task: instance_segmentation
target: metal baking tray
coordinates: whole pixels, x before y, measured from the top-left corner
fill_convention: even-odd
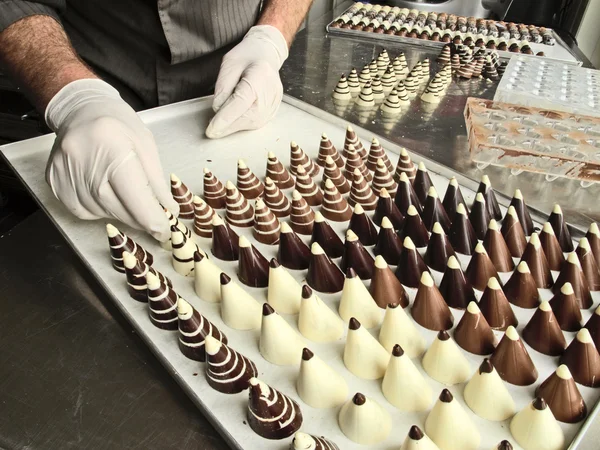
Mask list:
[[[246,424],[247,394],[225,395],[211,389],[204,378],[204,365],[183,357],[177,346],[177,333],[159,330],[150,323],[146,305],[130,298],[126,289],[125,277],[111,268],[104,220],[90,222],[76,219],[57,201],[44,180],[44,169],[54,138],[53,134],[1,147],[1,152],[84,263],[149,347],[232,448],[282,450],[292,440],[270,441],[260,438]],[[165,171],[178,174],[194,193],[201,193],[203,167],[210,167],[220,180],[235,179],[237,158],[243,158],[259,177],[263,176],[267,151],[274,151],[285,164],[289,159],[289,142],[294,139],[312,157],[316,157],[321,132],[326,131],[338,149],[343,142],[345,123],[340,119],[285,96],[280,109],[274,120],[258,132],[244,132],[219,140],[209,140],[204,137],[204,131],[212,114],[210,98],[192,100],[147,111],[140,114],[155,136]],[[253,360],[257,365],[261,379],[298,401],[304,414],[303,432],[329,437],[345,450],[365,448],[351,442],[342,434],[337,425],[338,409],[320,410],[309,407],[300,400],[294,388],[298,367],[279,367],[266,362],[258,352],[258,331],[236,331],[225,326],[220,317],[218,304],[205,302],[195,296],[192,278],[181,277],[172,268],[169,254],[147,235],[118,225],[121,229],[143,245],[155,256],[155,267],[173,280],[175,290],[226,334],[231,346]],[[423,427],[427,413],[402,413],[392,407],[381,394],[379,381],[360,380],[347,371],[341,359],[344,340],[330,344],[315,344],[307,341],[307,345],[346,379],[352,394],[359,391],[376,400],[393,415],[394,431],[384,443],[368,447],[378,450],[398,448],[413,423]],[[591,427],[599,427],[598,417],[600,390],[579,387],[591,411],[586,421],[575,425],[561,424],[570,449],[576,448]],[[504,438],[513,441],[508,430],[508,422],[489,422],[476,416],[465,407],[482,435],[481,448],[490,448]],[[426,160],[434,183],[443,197],[451,171]],[[529,351],[540,373],[539,382],[543,381],[556,367],[556,359]],[[519,410],[532,399],[535,386],[515,387],[508,385]],[[477,183],[456,174],[468,203],[473,200]],[[533,312],[515,308],[521,331]],[[236,263],[212,260],[230,275],[236,274]],[[395,163],[399,147],[381,138],[382,143]],[[275,256],[276,248],[252,242],[268,258]],[[319,295],[332,309],[337,310],[338,295]],[[465,353],[474,372],[483,358]],[[266,289],[247,289],[260,301],[266,300]],[[354,127],[366,146],[372,135],[361,128]],[[463,384],[449,388],[462,404]],[[210,241],[195,237],[197,243],[209,253]],[[434,393],[439,393],[443,386],[429,378]],[[423,334],[430,343],[436,333],[422,329]],[[346,224],[332,224],[338,233],[344,231]],[[296,327],[295,317],[284,316],[292,326]],[[235,229],[242,234],[251,237],[251,230]],[[434,273],[434,278],[438,284],[442,274]],[[414,300],[415,290],[408,290],[410,298]],[[303,273],[293,272],[300,282]],[[453,311],[457,324],[461,314]],[[583,311],[585,321],[592,311]],[[568,333],[567,340],[571,340],[573,333]],[[506,206],[506,199],[499,199]],[[600,298],[595,292],[596,303]]]

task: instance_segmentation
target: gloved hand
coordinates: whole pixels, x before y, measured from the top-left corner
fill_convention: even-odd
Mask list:
[[[220,138],[241,130],[257,129],[265,125],[275,114],[282,100],[283,88],[278,72],[288,55],[288,45],[282,33],[275,27],[268,25],[259,25],[251,28],[242,41],[224,56],[215,88],[213,107],[216,114],[207,128],[206,135],[210,138]]]
[[[172,197],[164,177],[155,142],[152,135],[133,110],[110,85],[99,79],[83,79],[69,83],[56,94],[47,106],[45,114],[47,124],[57,135],[46,167],[46,179],[56,197],[76,216],[82,219],[90,220],[106,217],[113,217],[135,228],[147,231],[162,243],[170,237],[168,221],[160,203],[174,214],[178,214],[179,207]]]

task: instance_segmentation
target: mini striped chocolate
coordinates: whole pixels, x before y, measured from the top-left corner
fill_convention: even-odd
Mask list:
[[[212,219],[215,214],[214,210],[203,200],[199,196],[194,196],[193,202],[194,204],[194,224],[193,229],[196,234],[201,237],[208,238],[212,238]],[[188,239],[192,236],[186,236]]]
[[[413,183],[416,175],[417,168],[411,159],[406,149],[402,148],[399,156],[394,175],[394,181],[399,182],[401,173],[404,172],[408,178],[411,184]]]
[[[203,187],[204,191],[204,199],[208,205],[215,209],[221,209],[225,208],[226,202],[226,192],[223,185],[212,173],[208,168],[204,168],[204,175]]]
[[[177,303],[178,329],[179,331],[178,345],[183,355],[190,359],[201,362],[206,361],[205,342],[206,337],[209,336],[220,342],[227,343],[227,337],[213,324],[196,310],[185,300],[178,296]]]
[[[353,150],[352,146],[350,146],[346,153],[347,156],[346,163],[344,170],[344,176],[349,180],[354,180],[354,170],[359,169],[361,173],[369,184],[372,180],[372,175],[369,171],[360,157],[357,152]]]
[[[290,219],[290,226],[296,233],[304,235],[311,235],[314,222],[314,213],[306,201],[298,191],[294,190],[292,197],[292,201]]]
[[[326,166],[326,159],[329,155],[337,166],[341,168],[344,166],[344,162],[337,150],[331,141],[324,132],[321,137],[317,162],[318,165],[322,166]]]
[[[294,180],[288,171],[279,160],[273,152],[269,152],[268,154],[266,170],[266,177],[272,180],[273,183],[280,189],[287,189],[293,187],[295,183]]]
[[[345,199],[341,195],[331,180],[326,180],[323,203],[321,206],[321,212],[324,217],[332,221],[343,222],[350,220],[352,214],[352,210]]]
[[[350,146],[352,146],[352,149],[357,152],[362,159],[367,159],[367,151],[353,129],[351,125],[348,124],[345,137],[344,148],[342,156],[346,158],[348,157],[348,151],[350,150]]]
[[[179,205],[180,209],[178,218],[182,219],[194,219],[193,194],[188,188],[175,174],[171,174],[170,178],[171,180],[171,192],[174,199]]]
[[[292,141],[290,145],[290,170],[293,175],[297,175],[297,167],[302,166],[306,172],[312,176],[316,176],[319,172],[319,166],[313,162],[299,146],[296,142]]]
[[[174,290],[164,283],[152,273],[148,273],[146,277],[147,287],[147,294],[149,310],[149,316],[152,323],[158,328],[165,330],[178,330],[178,325],[177,302],[179,296]]]
[[[390,172],[394,170],[393,166],[386,153],[376,137],[373,136],[366,164],[367,169],[371,171],[375,171],[377,167],[377,163],[378,159],[382,159],[385,164]]]
[[[261,181],[260,181],[246,164],[244,160],[240,159],[237,166],[237,189],[246,199],[250,200],[255,199],[262,195],[264,190],[264,186]]]
[[[125,269],[123,263],[123,252],[127,251],[135,256],[139,260],[149,265],[152,265],[154,257],[141,246],[134,241],[111,224],[107,224],[106,227],[110,250],[110,254],[112,262],[113,268],[118,271],[124,273]]]
[[[254,212],[252,207],[247,200],[229,180],[226,185],[227,198],[226,199],[226,219],[229,224],[240,227],[250,227],[253,225],[254,217]]]
[[[151,273],[159,278],[164,283],[172,286],[171,281],[165,276],[142,261],[138,260],[134,255],[128,252],[123,252],[123,258],[124,266],[127,282],[127,288],[130,296],[135,300],[142,302],[147,302],[147,291],[146,274]]]
[[[253,235],[258,242],[268,245],[273,245],[279,243],[280,225],[279,221],[272,211],[267,207],[262,199],[258,199],[255,204],[255,209]]]
[[[301,194],[307,202],[309,206],[318,206],[322,203],[323,195],[322,191],[315,183],[311,176],[307,174],[303,167],[299,166],[297,169],[297,172],[295,190]]]
[[[174,226],[171,226],[172,260],[173,267],[181,276],[193,276],[194,266],[194,253],[197,251],[204,254],[190,237],[189,239],[178,229]]]
[[[372,187],[375,192],[379,192],[382,188],[386,188],[390,195],[395,197],[398,187],[397,183],[393,179],[386,165],[382,159],[379,159],[377,162],[376,171],[375,169],[372,185]]]
[[[221,393],[232,394],[238,393],[248,389],[250,379],[257,376],[258,372],[255,364],[248,358],[226,345],[226,343],[213,338],[207,337],[206,342],[206,376],[208,384],[214,389]]]
[[[265,180],[264,202],[268,208],[279,218],[287,217],[290,215],[291,207],[289,199],[283,194],[275,183],[268,177]]]
[[[349,200],[350,205],[353,206],[360,203],[364,210],[370,211],[375,210],[378,199],[362,175],[359,169],[355,169],[353,175],[354,177],[350,193]]]

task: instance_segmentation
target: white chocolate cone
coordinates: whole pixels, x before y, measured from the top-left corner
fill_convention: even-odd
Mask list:
[[[234,329],[241,330],[258,329],[261,325],[261,304],[249,294],[234,281],[232,280],[225,284],[221,283],[221,317],[226,325]]]
[[[361,394],[357,393],[354,397],[347,402],[341,409],[338,417],[338,421],[341,431],[352,441],[362,445],[373,445],[383,441],[387,438],[391,431],[392,422],[389,413],[373,400],[367,398]]]
[[[344,283],[339,309],[339,314],[346,323],[351,317],[355,317],[365,328],[373,328],[381,323],[383,316],[383,312],[378,306],[366,287],[359,277],[346,277]]]
[[[402,348],[398,344],[393,351],[382,384],[382,390],[384,395],[389,402],[397,408],[403,411],[423,411],[428,410],[432,402],[432,390],[422,375]]]
[[[346,381],[335,371],[320,358],[312,353],[309,349],[304,349],[296,386],[298,394],[303,401],[310,406],[316,408],[332,408],[341,405],[346,399],[348,395],[348,387]]]
[[[413,425],[410,430],[401,447],[400,450],[440,450],[438,446],[421,430],[417,427]]]
[[[194,266],[194,255],[197,250],[201,255],[206,255],[195,243],[192,238],[188,238],[178,229],[172,229],[171,233],[172,255],[172,264],[176,272],[183,276],[193,276]]]
[[[468,361],[452,338],[444,331],[440,331],[432,344],[423,357],[422,364],[424,369],[430,377],[439,382],[448,386],[467,381],[471,374],[471,369]]]
[[[358,377],[365,379],[378,379],[384,376],[385,371],[389,362],[390,355],[381,345],[355,318],[351,318],[344,351],[343,359],[348,370]]]
[[[388,306],[385,313],[384,318],[379,335],[379,341],[390,354],[396,344],[400,345],[406,354],[411,358],[417,357],[423,354],[426,348],[426,340],[420,333],[412,320],[401,306],[391,307]]]
[[[302,297],[298,321],[298,327],[301,334],[308,339],[315,342],[329,342],[337,340],[343,336],[345,324],[340,317],[325,304],[308,286],[304,286],[302,290]]]
[[[259,347],[260,354],[268,361],[277,365],[294,365],[299,363],[301,359],[302,351],[305,345],[302,339],[294,329],[278,314],[268,304],[264,304],[263,309]]]
[[[564,448],[565,440],[563,432],[559,424],[554,417],[550,409],[542,399],[536,399],[514,416],[510,424],[510,430],[517,443],[526,450],[561,450]],[[533,405],[546,406],[542,409],[538,409]]]
[[[221,302],[221,290],[220,279],[221,269],[214,264],[205,256],[199,261],[195,261],[194,276],[194,289],[199,298],[208,302]]]
[[[269,273],[269,281],[267,295],[267,301],[279,314],[296,314],[300,311],[301,295],[302,289],[300,285],[284,267],[280,265],[273,267],[273,264],[270,264]]]
[[[496,370],[486,358],[482,365],[477,370],[465,387],[463,397],[465,402],[474,413],[483,418],[492,421],[503,421],[513,416],[516,411],[515,403],[501,378]]]

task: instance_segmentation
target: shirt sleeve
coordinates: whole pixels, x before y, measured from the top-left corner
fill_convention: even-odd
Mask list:
[[[65,0],[48,0],[32,1],[10,0],[0,0],[0,32],[19,20],[26,17],[36,15],[44,15],[49,16],[60,22],[59,12],[65,9]]]

